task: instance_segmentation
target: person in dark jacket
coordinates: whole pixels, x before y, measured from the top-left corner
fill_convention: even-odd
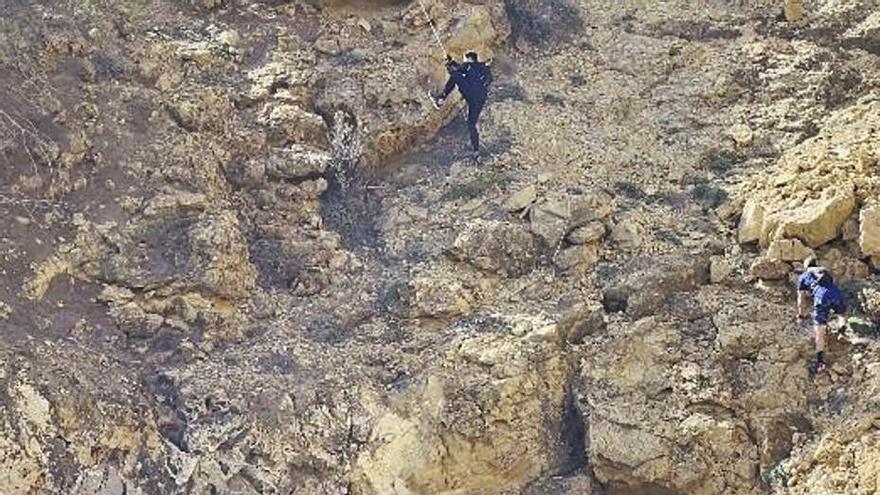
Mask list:
[[[845,328],[846,322],[846,307],[843,295],[836,285],[830,272],[827,268],[819,266],[815,256],[810,256],[804,262],[804,271],[798,281],[798,318],[807,318],[802,306],[809,296],[812,300],[814,329],[815,333],[816,358],[809,368],[812,375],[827,370],[824,355],[828,322],[832,312],[843,319],[841,328]]]
[[[457,87],[460,93],[467,103],[468,107],[467,123],[469,132],[471,145],[474,152],[479,152],[479,141],[478,120],[481,112],[488,98],[488,91],[493,79],[491,72],[487,64],[479,61],[477,53],[472,51],[465,54],[465,59],[463,63],[459,63],[447,56],[446,67],[449,74],[448,80],[442,92],[437,96],[432,96],[434,106],[439,109],[451,92]]]

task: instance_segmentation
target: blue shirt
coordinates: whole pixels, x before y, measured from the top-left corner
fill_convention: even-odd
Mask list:
[[[798,291],[808,291],[811,293],[813,302],[813,315],[814,321],[818,324],[826,324],[832,311],[838,314],[843,314],[846,308],[843,296],[839,289],[834,283],[833,278],[828,270],[823,267],[813,267],[806,270],[798,279]]]
[[[813,285],[818,281],[817,278],[812,270],[808,269],[799,276],[798,283],[798,291],[808,291],[812,293],[813,289]]]
[[[813,301],[814,311],[827,313],[831,310],[838,314],[845,313],[845,307],[843,295],[837,287],[832,283],[828,284],[816,284],[813,293]]]

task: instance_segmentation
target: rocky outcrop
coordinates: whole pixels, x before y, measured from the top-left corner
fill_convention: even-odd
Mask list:
[[[873,200],[877,196],[876,102],[869,94],[880,74],[875,45],[877,19],[869,2],[818,1],[804,4],[803,19],[787,22],[780,2],[680,2],[657,6],[560,0],[378,1],[157,0],[149,2],[7,2],[0,23],[0,214],[5,220],[0,247],[0,493],[94,494],[213,493],[531,495],[862,492],[870,489],[877,386],[878,283],[868,274]],[[829,338],[829,371],[809,383],[805,367],[813,352],[808,329],[796,327],[789,276],[806,252],[813,252],[842,281],[853,313],[846,341]],[[453,57],[473,48],[491,62],[495,80],[481,124],[485,154],[471,161],[455,93],[438,112],[426,97],[446,76],[429,17]],[[742,206],[742,240],[767,249],[734,245],[731,220]]]
[[[706,305],[690,315],[691,321],[650,317],[609,326],[609,331],[592,336],[583,355],[583,393],[588,403],[590,460],[596,477],[614,492],[702,494],[725,493],[763,493],[758,472],[767,472],[790,452],[792,432],[805,427],[802,420],[791,420],[801,414],[809,385],[800,357],[810,342],[776,326],[773,312],[780,310],[749,296],[736,294],[749,309],[746,313],[724,296],[718,298],[705,288],[700,296]],[[785,435],[775,434],[775,422],[785,423]]]
[[[777,240],[798,239],[811,248],[816,248],[841,237],[844,223],[864,201],[876,194],[877,188],[875,159],[877,152],[869,143],[876,141],[877,133],[876,118],[878,108],[876,102],[856,104],[836,112],[824,122],[819,134],[786,151],[771,171],[757,176],[739,191],[745,201],[738,229],[738,240],[743,243],[758,241],[764,248]]]
[[[582,462],[583,449],[577,417],[572,415],[569,393],[571,366],[561,348],[552,342],[556,327],[550,322],[521,317],[503,317],[495,322],[490,334],[461,340],[450,349],[443,363],[428,371],[403,393],[392,399],[389,410],[378,418],[370,439],[372,446],[358,458],[359,485],[365,493],[399,494],[438,493],[493,493],[518,490],[541,475],[563,472]]]

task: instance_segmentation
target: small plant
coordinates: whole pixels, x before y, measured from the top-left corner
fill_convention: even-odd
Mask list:
[[[639,200],[645,198],[645,193],[638,185],[631,182],[623,181],[616,181],[613,186],[615,191],[619,194],[631,200]]]
[[[455,184],[444,194],[443,199],[447,201],[464,200],[469,200],[480,196],[495,187],[501,188],[505,186],[509,183],[510,179],[503,175],[496,173],[485,173],[470,181],[465,183]]]
[[[704,158],[704,166],[714,173],[719,174],[725,173],[737,165],[745,161],[747,157],[739,151],[728,149],[716,149],[707,153]]]

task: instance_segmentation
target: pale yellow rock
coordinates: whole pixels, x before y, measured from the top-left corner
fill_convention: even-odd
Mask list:
[[[802,20],[804,16],[803,0],[785,0],[783,8],[784,14],[787,21],[792,23],[796,23]]]
[[[766,254],[766,256],[772,259],[784,261],[801,261],[809,256],[814,254],[813,250],[807,247],[798,239],[776,239],[771,242]]]
[[[446,495],[519,493],[525,484],[551,469],[559,458],[560,437],[539,424],[559,424],[562,416],[569,365],[556,346],[545,337],[555,326],[534,321],[526,324],[533,329],[520,337],[509,331],[466,339],[457,349],[448,353],[446,363],[428,372],[425,379],[394,403],[394,410],[380,416],[372,430],[372,449],[364,451],[358,458],[355,479],[361,493],[401,495],[442,494]]]
[[[862,209],[860,214],[859,235],[859,244],[863,254],[873,257],[880,257],[880,205],[874,205]]]
[[[493,55],[492,43],[500,33],[492,21],[492,15],[486,6],[476,5],[470,7],[470,11],[465,13],[462,19],[458,23],[450,37],[445,42],[447,50],[456,57],[461,58],[468,51],[476,51],[482,59],[491,59]]]
[[[7,460],[0,471],[0,493],[11,494],[37,493],[44,482],[43,474],[44,469],[39,460],[21,449],[19,445],[12,440],[12,432],[0,427],[0,458]]]
[[[453,274],[437,270],[430,273],[416,277],[409,283],[413,293],[413,305],[416,317],[449,318],[467,314],[475,303],[476,297],[472,289],[467,288],[461,281],[455,278]]]
[[[791,271],[791,265],[783,261],[764,256],[758,258],[753,261],[749,268],[749,274],[753,277],[768,280],[780,280],[785,278]]]
[[[319,115],[306,111],[298,105],[283,103],[278,104],[273,103],[268,105],[264,108],[263,115],[259,118],[260,122],[272,129],[276,139],[285,140],[289,143],[322,146],[327,142],[327,128],[325,123]]]
[[[738,240],[742,243],[746,243],[758,241],[761,237],[761,232],[764,220],[764,207],[759,200],[755,198],[751,198],[745,202],[740,220],[738,231]]]
[[[17,409],[22,416],[32,427],[36,432],[43,433],[49,431],[51,424],[51,417],[50,404],[46,398],[41,395],[32,385],[25,383],[21,383],[16,386],[15,391]]]
[[[227,30],[222,32],[218,36],[218,40],[223,43],[231,47],[237,47],[241,42],[241,37],[236,30]]]
[[[824,120],[819,134],[787,149],[774,165],[733,188],[738,199],[745,202],[740,223],[739,237],[741,242],[760,240],[764,248],[775,238],[799,238],[809,247],[814,247],[841,234],[849,238],[853,233],[851,223],[838,231],[834,224],[851,208],[850,196],[854,197],[856,203],[868,204],[880,194],[880,185],[876,173],[876,158],[880,152],[876,143],[880,142],[880,102],[872,101],[850,105],[833,112]],[[792,225],[780,229],[782,224],[794,220]]]
[[[739,124],[728,129],[727,133],[730,138],[733,139],[737,146],[746,147],[750,145],[754,138],[754,131],[747,125],[743,124]]]
[[[765,217],[761,231],[761,244],[767,247],[774,239],[797,238],[801,240],[809,247],[818,247],[834,239],[840,235],[841,226],[854,210],[855,206],[855,198],[853,190],[837,192],[822,199],[808,201],[797,207],[773,213]]]
[[[505,201],[503,206],[508,212],[513,212],[525,209],[533,203],[537,197],[537,190],[534,185],[530,185],[510,195]]]
[[[855,464],[858,474],[859,486],[866,488],[869,495],[876,495],[880,494],[880,435],[875,434],[862,440],[855,452]]]

